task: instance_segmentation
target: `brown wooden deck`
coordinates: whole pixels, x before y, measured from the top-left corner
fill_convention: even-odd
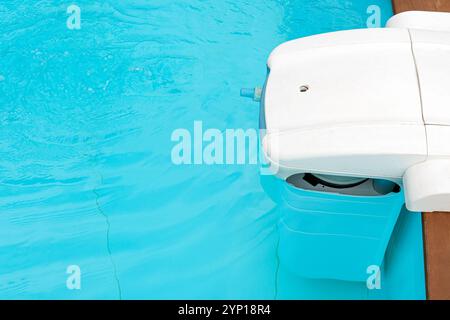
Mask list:
[[[427,278],[427,293],[428,299],[450,299],[450,213],[423,213],[423,228],[424,244]],[[394,11],[396,13],[413,10],[434,11],[450,12],[450,0],[392,0]]]
[[[396,13],[413,10],[434,11],[441,11],[450,12],[450,0],[392,0],[393,6]]]

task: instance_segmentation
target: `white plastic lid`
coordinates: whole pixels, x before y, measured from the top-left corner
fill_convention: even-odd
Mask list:
[[[434,160],[426,161],[411,167],[407,170],[404,176],[403,181],[405,193],[406,206],[410,211],[423,212],[444,211],[448,211],[450,207],[450,159],[445,160]]]
[[[406,11],[398,14],[389,19],[386,26],[389,28],[399,28],[418,29],[427,30],[442,31],[446,31],[450,32],[450,18],[449,20],[450,13],[442,12],[418,11]]]

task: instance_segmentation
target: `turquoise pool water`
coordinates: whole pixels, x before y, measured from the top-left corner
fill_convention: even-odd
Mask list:
[[[392,13],[390,1],[356,0],[237,1],[161,0],[103,1],[74,1],[81,8],[81,30],[69,30],[66,25],[68,3],[57,1],[22,1],[14,0],[0,5],[0,298],[58,299],[229,298],[271,299],[276,298],[406,298],[423,296],[421,266],[417,251],[420,241],[420,216],[402,213],[386,258],[387,271],[384,289],[370,294],[362,283],[308,280],[296,277],[279,266],[277,254],[277,207],[261,188],[258,165],[174,165],[171,160],[171,133],[177,128],[192,129],[195,120],[202,120],[205,128],[258,128],[258,105],[239,97],[239,88],[262,84],[265,77],[265,61],[271,50],[284,41],[311,34],[366,26],[367,7],[375,2],[380,6],[383,24]],[[66,286],[68,265],[78,265],[81,270],[81,290],[69,290]]]

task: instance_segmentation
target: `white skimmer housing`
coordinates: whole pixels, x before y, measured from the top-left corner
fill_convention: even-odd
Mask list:
[[[450,211],[450,13],[408,12],[392,17],[387,28],[350,30],[307,37],[282,44],[273,51],[268,61],[269,73],[262,97],[263,126],[266,130],[262,143],[265,155],[279,177],[284,179],[299,173],[363,178],[386,179],[403,184],[408,209],[415,211]]]

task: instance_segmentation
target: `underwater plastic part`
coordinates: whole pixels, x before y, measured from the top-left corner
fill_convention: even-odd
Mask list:
[[[387,180],[380,179],[376,179],[374,180],[373,181],[373,186],[374,190],[381,194],[387,194],[391,192],[399,192],[400,188],[398,185],[391,181]]]
[[[320,174],[309,174],[309,175],[315,183],[320,183],[324,185],[329,187],[340,188],[348,188],[355,187],[365,182],[367,179],[363,178],[359,178],[346,176],[326,175]]]
[[[317,191],[301,189],[273,176],[262,177],[263,188],[268,192],[272,199],[277,202],[280,216],[279,227],[279,239],[278,253],[281,264],[292,273],[305,278],[322,279],[330,279],[352,281],[367,281],[367,268],[374,265],[381,267],[388,243],[397,220],[404,204],[404,197],[402,188],[384,195],[360,196]]]
[[[286,179],[286,182],[295,187],[300,189],[321,192],[325,192],[337,194],[343,194],[357,196],[380,196],[388,194],[392,192],[397,192],[401,189],[396,183],[389,180],[380,179],[360,178],[333,176],[315,175],[308,173],[304,174],[296,174],[291,176]]]

